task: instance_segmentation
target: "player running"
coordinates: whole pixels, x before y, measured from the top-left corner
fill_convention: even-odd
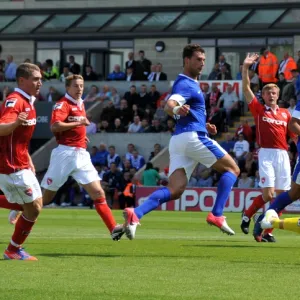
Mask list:
[[[279,89],[277,85],[273,84],[268,84],[263,87],[261,95],[266,105],[262,105],[255,97],[250,87],[250,81],[248,73],[249,68],[258,58],[258,54],[248,54],[243,64],[243,91],[250,110],[255,119],[257,142],[261,148],[260,148],[258,156],[259,165],[260,185],[262,188],[262,194],[254,199],[250,207],[244,211],[242,217],[241,228],[244,233],[248,235],[251,218],[266,202],[272,201],[275,190],[277,195],[289,189],[291,182],[291,171],[289,157],[287,151],[288,149],[287,138],[288,133],[294,139],[295,135],[289,131],[287,125],[291,118],[290,114],[288,110],[277,106],[277,102],[279,95]],[[254,237],[257,242],[275,242],[276,240],[271,233],[272,229],[264,231],[264,236],[258,236],[254,233]]]
[[[17,68],[16,77],[18,87],[8,96],[1,109],[0,126],[0,151],[1,155],[0,174],[0,188],[3,192],[5,196],[0,196],[0,201],[3,207],[10,209],[17,209],[23,211],[16,223],[14,232],[10,242],[4,253],[4,259],[13,260],[37,260],[37,258],[25,252],[22,246],[32,229],[37,219],[42,207],[42,195],[40,187],[34,172],[34,167],[28,151],[28,147],[36,124],[36,112],[34,106],[35,98],[39,93],[40,88],[42,84],[41,80],[42,78],[39,67],[33,64],[23,63]]]
[[[239,174],[239,168],[229,154],[216,142],[208,137],[208,132],[215,135],[216,131],[216,126],[206,123],[206,118],[205,101],[197,80],[198,75],[201,73],[205,63],[205,52],[199,45],[189,44],[183,50],[183,59],[184,69],[183,74],[179,74],[173,86],[171,95],[165,107],[165,111],[177,120],[176,130],[170,141],[169,148],[170,155],[169,182],[167,187],[163,187],[153,192],[144,203],[135,209],[131,208],[124,209],[125,227],[125,233],[129,239],[133,239],[140,219],[145,215],[167,201],[178,199],[184,191],[191,175],[195,167],[199,162],[207,167],[212,167],[216,170],[222,173],[218,186],[216,201],[212,211],[207,217],[207,222],[219,228],[224,232],[230,235],[235,235],[234,231],[229,227],[223,214],[223,210],[229,196],[231,190]]]

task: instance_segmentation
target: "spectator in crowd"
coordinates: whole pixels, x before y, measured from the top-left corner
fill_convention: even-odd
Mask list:
[[[81,69],[79,64],[75,62],[75,59],[73,55],[70,55],[69,58],[69,69],[72,74],[80,74]]]
[[[135,73],[136,71],[136,66],[137,62],[134,59],[134,54],[133,52],[129,52],[128,55],[128,61],[126,61],[125,66],[126,71],[129,67],[130,68],[132,69],[132,73]]]
[[[65,83],[66,76],[67,77],[71,75],[73,74],[71,73],[68,66],[64,66],[63,69],[63,73],[60,75],[59,80],[63,83]]]
[[[111,164],[114,163],[117,167],[119,171],[122,171],[122,162],[120,156],[117,154],[116,153],[115,146],[112,145],[108,147],[109,153],[107,157],[107,167],[110,168]]]
[[[136,133],[140,130],[141,126],[140,118],[139,116],[135,116],[134,119],[133,123],[130,124],[128,128],[128,133]]]
[[[164,101],[165,104],[171,95],[172,89],[173,88],[169,88],[169,90],[160,95],[160,96],[157,102],[156,107],[158,108],[160,105],[161,101]]]
[[[144,171],[143,170],[142,181],[143,186],[157,186],[160,179],[159,173],[153,168],[153,164],[150,162],[148,162]]]
[[[299,69],[300,65],[300,49],[297,53],[298,58],[297,61],[297,68],[300,73],[300,67]]]
[[[166,81],[167,79],[167,74],[163,72],[162,71],[162,65],[163,64],[159,63],[157,65],[156,63],[155,70],[156,72],[154,76],[153,81]]]
[[[122,193],[119,197],[119,203],[120,209],[124,209],[126,207],[134,207],[133,197],[133,193],[129,193],[131,192],[132,180],[131,176],[129,172],[123,172],[123,184]]]
[[[249,151],[246,157],[245,164],[245,171],[247,172],[248,176],[253,177],[255,176],[255,173],[258,168],[258,162],[256,158],[255,160],[253,153]]]
[[[163,132],[165,128],[163,127],[165,126],[161,125],[161,123],[159,119],[153,119],[152,122],[152,124],[150,128],[150,132],[153,133],[158,133]]]
[[[174,120],[169,118],[167,121],[167,126],[165,130],[165,132],[167,132],[171,133],[171,134],[175,132],[175,124]]]
[[[213,68],[211,72],[208,77],[208,80],[217,80],[217,79],[219,72],[219,63],[216,63]]]
[[[153,82],[156,74],[156,66],[157,65],[153,64],[151,66],[151,71],[147,78],[149,80],[147,81]]]
[[[122,125],[123,124],[126,128],[130,120],[132,120],[132,116],[131,111],[128,107],[127,100],[123,99],[122,99],[120,103],[120,108],[121,109],[117,110],[117,116],[121,121]]]
[[[217,80],[232,80],[232,78],[231,74],[227,69],[226,65],[222,65],[220,69],[220,71],[217,77]]]
[[[249,72],[250,84],[255,84],[259,85],[259,78],[257,74],[256,74],[254,70],[250,69]]]
[[[289,110],[291,117],[296,107],[296,99],[294,98],[290,98],[288,110],[288,112]]]
[[[231,84],[228,84],[226,90],[219,99],[217,107],[220,108],[222,102],[223,104],[223,108],[226,112],[226,117],[227,123],[230,127],[232,124],[232,118],[234,114],[238,111],[239,101],[239,100],[234,90],[233,89]]]
[[[117,117],[114,121],[113,132],[118,133],[122,133],[126,132],[126,130],[122,123],[121,124],[121,120],[118,118]]]
[[[131,143],[130,142],[127,146],[127,153],[125,155],[126,160],[132,161],[131,160],[131,158],[133,154],[133,151],[136,150],[135,145]]]
[[[119,81],[124,80],[126,79],[126,75],[125,73],[121,71],[121,69],[120,65],[116,64],[114,67],[114,68],[113,72],[108,75],[107,80],[110,81]]]
[[[59,71],[57,67],[55,65],[54,67],[53,60],[51,59],[47,59],[45,62],[45,66],[46,70],[43,73],[43,75],[46,80],[55,79],[59,79]]]
[[[116,88],[112,87],[111,90],[111,99],[115,108],[118,109],[120,108],[120,101],[121,99],[119,94],[118,93]]]
[[[235,135],[237,139],[239,135],[239,134],[243,134],[246,141],[247,140],[250,145],[253,141],[253,131],[251,127],[249,126],[248,121],[248,120],[242,120],[240,125],[237,129]]]
[[[196,187],[197,183],[197,173],[195,168],[194,170],[191,175],[191,176],[187,185],[187,187]]]
[[[132,107],[133,104],[138,104],[139,102],[139,95],[137,94],[136,87],[135,85],[131,85],[130,90],[130,91],[125,92],[124,96],[123,97],[123,98],[128,101],[127,102],[129,107]]]
[[[147,105],[145,111],[144,110],[144,115],[143,117],[148,119],[150,122],[153,118],[153,110],[151,106],[149,105]]]
[[[160,121],[162,123],[163,123],[167,120],[168,116],[164,110],[165,104],[165,103],[166,102],[162,101],[161,100],[160,107],[157,108],[155,113],[154,115],[154,119],[156,119]]]
[[[0,82],[4,82],[5,80],[5,76],[4,67],[2,62],[0,62]]]
[[[236,159],[239,167],[242,169],[244,168],[245,162],[246,157],[249,151],[249,145],[248,141],[245,140],[243,134],[239,134],[238,139],[235,143],[234,146],[233,150],[234,156]]]
[[[95,134],[97,131],[97,125],[92,121],[92,117],[91,113],[87,113],[87,119],[88,119],[90,123],[87,127],[86,125],[86,134],[91,135],[91,134]]]
[[[260,181],[259,170],[256,170],[253,184],[253,187],[259,189],[260,187],[259,182],[260,184]]]
[[[137,61],[136,68],[136,74],[137,80],[147,80],[147,78],[150,73],[150,69],[152,64],[151,61],[146,58],[145,57],[145,52],[142,50],[140,50],[139,53],[139,58],[141,58]]]
[[[127,172],[130,173],[131,165],[130,160],[126,159],[126,156],[125,158],[122,165],[122,170],[123,174]]]
[[[141,184],[136,176],[133,176],[133,177],[130,183],[128,183],[124,190],[123,194],[125,197],[125,205],[128,207],[135,207],[136,195],[136,188],[137,186],[141,186]]]
[[[16,79],[16,74],[17,66],[14,62],[13,60],[13,56],[12,55],[8,55],[7,58],[5,70],[5,77],[6,81],[15,81]]]
[[[169,167],[165,167],[162,172],[159,173],[160,179],[161,177],[160,181],[160,185],[163,186],[167,186],[167,185],[169,181],[168,175],[169,173]]]
[[[102,102],[109,101],[111,98],[111,94],[110,89],[108,85],[104,85],[102,89],[102,91],[97,94],[97,98],[96,99]]]
[[[154,145],[154,151],[151,152],[149,157],[148,161],[151,161],[161,150],[161,145],[157,143]]]
[[[133,72],[133,68],[131,67],[127,67],[126,72],[126,76],[125,80],[129,82],[131,81],[135,81],[136,79],[136,77],[134,73]]]
[[[257,98],[258,102],[259,100],[262,104],[263,102],[262,96],[259,84],[252,84],[251,87],[251,89],[254,95]]]
[[[141,84],[140,90],[138,103],[139,107],[145,109],[147,105],[151,105],[150,100],[151,102],[150,97],[147,91],[147,87],[144,83],[142,86]]]
[[[297,101],[299,101],[300,99],[300,75],[297,69],[293,69],[295,70],[292,70],[293,78],[293,82],[295,90],[295,93]]]
[[[209,109],[209,113],[207,117],[207,121],[212,124],[216,126],[218,132],[224,131],[224,125],[225,127],[224,121],[224,117],[225,113],[217,107],[215,103],[212,103]]]
[[[229,74],[232,79],[231,72],[231,65],[227,63],[224,55],[220,55],[219,58],[218,65],[219,63],[219,71],[222,72],[222,69],[223,65],[224,67],[225,65],[226,69],[223,69],[224,70],[226,70]]]
[[[134,167],[131,167],[129,172],[132,178],[133,177],[134,177],[137,171],[138,170]]]
[[[91,152],[91,158],[93,165],[97,165],[96,164],[103,166],[106,166],[106,160],[107,156],[109,153],[106,148],[106,145],[103,143],[102,142],[99,146],[99,151],[96,146],[93,146]]]
[[[91,84],[90,89],[88,93],[84,99],[83,98],[84,102],[94,102],[97,98],[97,94],[98,96],[99,91],[98,87],[96,85],[92,85]]]
[[[150,132],[150,128],[148,119],[144,118],[143,118],[141,122],[141,127],[138,132],[139,133],[148,133]]]
[[[114,201],[118,200],[119,196],[122,192],[123,182],[123,175],[118,169],[116,164],[111,162],[109,171],[104,174],[101,183],[106,193],[106,197],[109,207],[112,209]]]
[[[106,120],[102,120],[99,124],[98,122],[97,131],[97,132],[104,133],[108,133],[113,132],[113,130],[110,125],[108,121]]]
[[[109,124],[113,124],[114,121],[117,115],[117,111],[115,107],[114,106],[112,101],[108,101],[107,105],[103,110],[100,116],[100,118],[102,121],[106,120]]]
[[[296,94],[295,85],[296,78],[294,76],[291,82],[290,82],[283,88],[282,95],[281,99],[286,102],[288,102],[290,98],[294,97],[295,98],[296,98]],[[292,72],[293,76],[295,75],[295,72]],[[296,74],[298,71],[299,70],[296,70]]]
[[[61,99],[62,95],[52,86],[50,86],[49,89],[49,91],[46,95],[46,101],[49,102],[56,102]]]
[[[157,101],[160,97],[160,93],[157,91],[156,86],[157,85],[152,84],[150,90],[149,95],[151,108],[155,110],[156,109],[156,105]]]
[[[248,175],[246,171],[244,171],[246,170],[242,171],[239,179],[238,180],[238,188],[246,188],[244,189],[252,188],[253,186],[253,180],[250,176],[249,178]]]
[[[137,104],[133,104],[132,107],[132,111],[133,119],[135,116],[139,116],[140,118],[143,117],[144,112],[143,109],[139,108]]]
[[[205,83],[203,83],[202,85],[201,83],[201,88],[203,96],[205,100],[205,102],[209,93],[209,84]]]
[[[284,88],[288,83],[285,77],[285,74],[283,73],[279,73],[279,81],[277,82],[277,86],[278,86],[280,90],[279,91],[279,99],[282,99],[282,95]]]
[[[130,158],[130,160],[131,166],[137,170],[138,170],[144,166],[145,164],[145,160],[143,156],[139,154],[137,150],[133,150],[132,155]]]
[[[221,147],[227,151],[228,153],[232,153],[233,151],[234,146],[235,142],[233,141],[232,136],[230,133],[227,133],[225,136],[225,140],[220,143]]]
[[[284,101],[279,99],[277,103],[278,107],[281,108],[285,108],[286,106]]]
[[[98,76],[93,70],[93,69],[91,65],[86,65],[85,67],[85,71],[83,77],[85,81],[96,81],[98,80]]]
[[[240,64],[239,69],[239,71],[236,75],[236,80],[242,80],[242,72],[243,64]]]
[[[285,79],[287,80],[291,80],[293,77],[291,72],[293,69],[297,69],[297,64],[293,58],[293,57],[290,56],[288,52],[285,52],[284,55],[283,59],[279,64],[278,73],[279,75],[283,73]]]
[[[261,54],[259,63],[258,68],[259,77],[261,81],[263,86],[269,83],[277,83],[278,79],[277,80],[278,62],[277,57],[266,48],[264,46],[259,53]]]
[[[212,173],[210,168],[206,168],[200,173],[199,178],[196,184],[196,186],[201,188],[206,187],[212,187],[213,185],[213,180]]]

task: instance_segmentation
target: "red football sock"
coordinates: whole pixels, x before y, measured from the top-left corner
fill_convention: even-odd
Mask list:
[[[265,229],[263,233],[264,235],[267,234],[272,234],[272,233],[274,229],[275,228],[271,228],[269,229]],[[278,214],[279,218],[282,214],[282,212],[278,213]]]
[[[253,201],[251,205],[248,209],[244,211],[244,213],[247,217],[251,218],[265,203],[263,199],[262,195],[258,195]]]
[[[20,205],[16,203],[12,203],[8,202],[7,198],[3,195],[0,195],[0,208],[3,208],[13,210],[23,211],[23,207]]]
[[[107,203],[105,198],[103,197],[101,198],[97,198],[94,202],[97,213],[99,214],[109,231],[112,232],[112,231],[116,225],[117,224]]]
[[[15,251],[19,249],[19,248],[24,242],[30,233],[32,228],[35,223],[35,221],[31,221],[25,218],[23,214],[22,214],[20,218],[18,220],[15,226],[15,230],[12,237],[11,241],[8,247],[8,250],[11,251]]]

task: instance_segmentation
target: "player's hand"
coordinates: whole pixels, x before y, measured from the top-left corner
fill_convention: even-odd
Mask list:
[[[20,125],[25,122],[28,116],[28,113],[24,112],[21,112],[18,116],[17,120],[16,121],[17,124]]]
[[[255,53],[253,54],[248,53],[247,56],[244,61],[243,65],[247,67],[249,67],[257,61],[259,57],[259,55]]]
[[[81,120],[80,119],[80,124],[85,126],[89,126],[90,124],[89,120],[85,117]]]
[[[190,106],[185,104],[186,105],[181,106],[180,108],[176,114],[180,116],[184,116],[188,115],[190,110]]]
[[[217,133],[217,129],[215,125],[214,124],[206,123],[206,128],[209,134],[214,135],[218,134]]]

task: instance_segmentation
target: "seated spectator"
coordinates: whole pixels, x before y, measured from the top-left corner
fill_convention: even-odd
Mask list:
[[[131,160],[131,158],[133,154],[133,151],[136,150],[135,145],[131,143],[130,142],[127,146],[127,153],[125,155],[126,160],[132,161]]]
[[[87,81],[96,81],[98,80],[98,76],[93,70],[92,66],[90,65],[86,65],[85,67],[85,71],[83,75],[84,80]]]
[[[220,72],[217,76],[217,80],[232,80],[232,77],[226,66],[227,65],[222,65],[220,68]]]
[[[167,132],[171,133],[171,134],[175,132],[175,122],[174,120],[169,118],[167,121],[167,127],[165,128],[165,132]]]
[[[159,100],[160,94],[156,89],[156,87],[153,83],[153,85],[151,85],[151,88],[149,93],[150,101],[151,108],[155,110],[156,109],[156,105],[158,98]]]
[[[161,145],[157,143],[154,145],[154,151],[152,151],[149,157],[148,161],[151,161],[161,150]]]
[[[247,155],[249,151],[249,142],[244,139],[244,135],[243,134],[239,134],[238,139],[239,140],[235,142],[233,150],[234,156],[237,160],[240,169],[243,169],[245,164],[245,160]]]
[[[247,171],[248,176],[253,177],[255,176],[255,173],[258,168],[258,161],[254,159],[253,153],[252,152],[248,152],[247,157],[246,155],[245,166],[244,166],[246,173]]]
[[[150,69],[151,71],[147,78],[149,80],[147,81],[153,82],[156,74],[156,65],[154,64],[152,64]]]
[[[111,101],[112,101],[115,108],[118,109],[120,108],[120,101],[121,99],[119,94],[118,93],[116,88],[112,87],[111,90]]]
[[[88,121],[89,119],[90,125],[86,126],[86,134],[95,134],[97,131],[97,125],[92,121],[92,117],[91,113],[88,113],[87,116]]]
[[[120,65],[116,64],[114,67],[114,68],[113,72],[108,75],[107,80],[110,81],[118,81],[125,80],[126,78],[126,77],[125,73],[121,71]]]
[[[143,170],[142,181],[143,186],[157,186],[160,179],[159,173],[153,168],[153,164],[150,162],[148,162],[144,171]]]
[[[167,79],[167,74],[163,72],[162,71],[162,65],[163,64],[159,63],[155,65],[155,74],[153,80],[154,81],[166,81]]]
[[[132,178],[133,177],[134,177],[137,171],[137,169],[133,167],[131,167],[129,172]]]
[[[289,111],[291,115],[292,115],[296,107],[296,99],[294,98],[290,98],[289,103],[288,111]]]
[[[216,63],[213,68],[211,72],[208,77],[208,80],[217,80],[219,73],[219,63]]]
[[[0,62],[0,82],[4,82],[5,81],[5,77],[4,66],[2,62]]]
[[[145,109],[147,105],[151,105],[151,100],[149,95],[147,91],[147,87],[144,83],[143,85],[141,85],[140,89],[140,93],[138,94],[139,98],[138,103],[139,107]]]
[[[122,172],[124,173],[128,172],[129,174],[131,167],[131,165],[130,160],[126,159],[125,159],[122,165]]]
[[[196,184],[196,186],[201,188],[204,187],[212,187],[213,185],[213,178],[211,173],[211,169],[210,168],[206,168],[201,172],[198,180]]]
[[[118,118],[116,118],[114,122],[113,129],[112,127],[113,131],[111,132],[122,133],[126,132],[126,130],[124,126],[123,125],[122,123],[121,125],[121,120]]]
[[[139,116],[135,116],[134,119],[133,123],[130,124],[128,128],[128,133],[136,133],[140,130],[141,126],[140,118]]]
[[[250,176],[249,178],[248,175],[246,171],[244,169],[241,173],[241,174],[238,180],[238,188],[253,188],[253,180]]]
[[[115,163],[119,171],[122,171],[122,164],[120,156],[117,154],[116,153],[115,146],[111,145],[108,149],[109,153],[107,157],[107,167],[110,168],[111,164],[114,163]]]
[[[132,67],[128,67],[126,70],[126,76],[125,80],[129,82],[132,81],[136,81],[136,77],[134,73],[133,74],[133,69]]]
[[[102,121],[104,120],[108,121],[109,124],[112,124],[117,116],[118,111],[117,110],[114,106],[112,101],[108,101],[107,104],[107,105],[103,110],[100,116],[100,118]]]
[[[130,120],[132,120],[132,113],[128,106],[127,101],[128,100],[122,99],[120,103],[120,109],[117,110],[117,116],[121,121],[122,125],[126,128]]]
[[[83,101],[86,102],[91,102],[95,101],[99,92],[99,90],[97,86],[96,85],[92,85],[90,88],[90,89],[88,93],[84,98]]]
[[[52,86],[50,86],[49,89],[49,91],[46,95],[46,101],[49,102],[56,102],[62,98],[62,95]]]
[[[167,120],[168,116],[164,110],[165,105],[164,101],[161,101],[160,106],[161,107],[157,108],[155,113],[153,117],[158,120],[162,123],[163,123]]]
[[[102,120],[99,124],[98,122],[97,131],[97,132],[104,133],[108,133],[113,131],[108,121],[106,120]]]
[[[133,104],[132,107],[132,113],[133,117],[138,116],[141,118],[143,117],[144,113],[143,109],[140,108],[140,106],[139,108],[137,104]]]
[[[152,126],[150,128],[150,132],[153,133],[159,133],[164,131],[164,126],[162,126],[159,119],[153,119],[152,122]]]
[[[208,93],[207,98],[209,102],[208,105],[210,108],[213,104],[214,105],[216,106],[218,103],[218,101],[222,94],[219,89],[217,83],[212,83],[211,90],[211,91],[212,92]]]
[[[136,87],[137,86],[133,85],[130,87],[130,91],[125,92],[124,96],[123,97],[127,102],[128,103],[128,107],[132,107],[133,104],[138,104],[139,102],[139,96],[136,91]]]
[[[59,71],[57,67],[55,65],[54,67],[53,60],[51,59],[47,59],[45,62],[45,64],[46,70],[45,70],[43,75],[46,80],[54,79],[58,79],[59,77]]]
[[[145,162],[145,160],[143,156],[139,155],[138,151],[136,150],[135,149],[132,153],[132,156],[130,158],[131,166],[137,170],[138,170],[144,166]]]
[[[102,102],[109,101],[111,97],[111,94],[110,89],[108,85],[104,85],[101,92],[98,93],[97,96],[96,100],[98,100]]]
[[[141,122],[141,127],[138,132],[139,133],[149,133],[151,129],[149,125],[148,119],[143,118]]]
[[[224,149],[229,153],[233,152],[233,150],[235,142],[234,142],[230,133],[227,133],[225,137],[226,139],[226,140],[221,142],[220,144],[223,149]]]
[[[242,120],[241,124],[240,125],[237,129],[235,135],[236,138],[238,138],[239,134],[243,134],[245,139],[251,144],[253,141],[253,133],[252,129],[248,124],[248,120]]]
[[[73,74],[71,73],[68,66],[64,66],[63,69],[63,73],[60,75],[59,80],[64,83],[65,83],[66,76],[67,77],[71,75]]]
[[[91,155],[91,160],[93,164],[94,165],[98,165],[105,166],[106,164],[106,160],[107,156],[109,153],[106,149],[106,145],[103,143],[101,143],[98,150],[96,146],[94,146],[92,147],[90,155]]]
[[[152,108],[148,105],[145,110],[144,112],[144,116],[143,117],[148,119],[149,121],[153,119],[153,112]]]

